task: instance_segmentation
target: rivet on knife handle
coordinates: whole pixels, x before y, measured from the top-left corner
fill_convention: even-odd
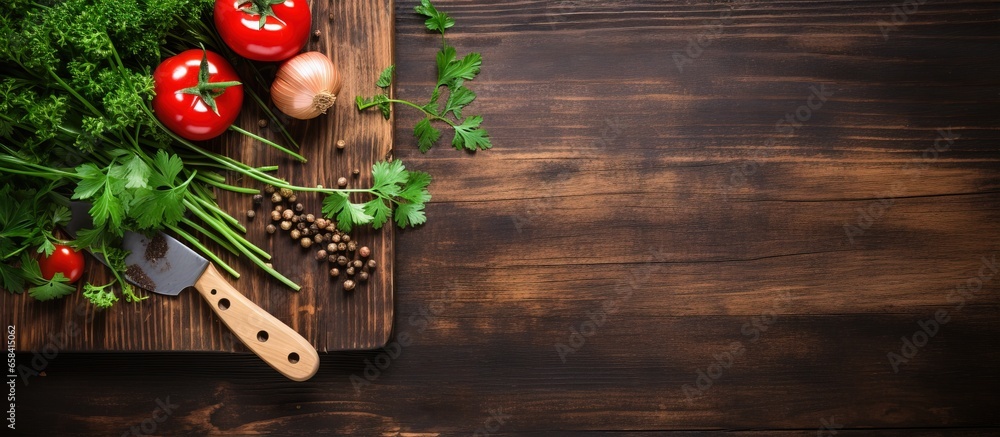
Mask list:
[[[210,264],[194,286],[202,295],[225,325],[251,350],[277,371],[294,381],[304,381],[309,379],[317,372],[319,365],[319,357],[314,347],[294,330],[259,307],[236,290],[217,270],[214,265]]]

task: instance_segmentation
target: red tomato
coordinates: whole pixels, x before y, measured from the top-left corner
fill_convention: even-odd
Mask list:
[[[43,278],[50,281],[57,273],[61,273],[72,283],[80,279],[83,275],[85,262],[82,254],[65,245],[56,245],[53,253],[49,256],[42,255],[39,261],[39,265]]]
[[[219,55],[213,52],[193,49],[185,51],[162,62],[153,73],[155,95],[152,101],[153,110],[159,120],[171,130],[184,138],[197,141],[210,139],[223,133],[236,119],[242,107],[243,97],[242,85],[237,85],[226,88],[212,88],[209,84],[203,87],[205,94],[194,93],[193,89],[201,86],[199,79],[200,67],[203,56],[207,56],[208,64],[208,84],[227,82],[237,82],[239,78],[231,66]],[[213,111],[212,103],[216,106],[217,111]]]
[[[218,32],[227,45],[238,54],[249,59],[261,61],[279,61],[287,59],[299,53],[308,41],[311,25],[311,13],[309,3],[305,0],[216,0],[214,8],[214,21]],[[266,17],[262,26],[261,16]]]

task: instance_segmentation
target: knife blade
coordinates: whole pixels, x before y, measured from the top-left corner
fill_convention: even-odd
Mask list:
[[[126,259],[125,279],[132,284],[158,294],[176,296],[189,287],[193,287],[199,292],[223,323],[252,351],[278,372],[295,381],[305,381],[315,375],[319,365],[319,357],[314,347],[297,332],[252,302],[235,289],[218,271],[212,263],[169,235],[159,232],[150,237],[126,230],[123,237],[122,248],[131,252]],[[84,202],[70,202],[71,219],[64,229],[74,238],[79,230],[93,227],[90,211],[90,205]],[[107,264],[105,259],[98,254],[92,254],[102,263]]]

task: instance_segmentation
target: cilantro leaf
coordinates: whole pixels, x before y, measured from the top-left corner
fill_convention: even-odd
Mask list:
[[[392,215],[392,209],[384,202],[382,198],[375,198],[364,204],[364,212],[373,217],[372,222],[372,227],[379,230],[388,220]]]
[[[439,87],[445,84],[443,77],[444,72],[448,69],[448,66],[455,62],[457,53],[455,48],[446,44],[438,52],[436,56],[436,60],[438,76],[438,87]]]
[[[392,84],[393,76],[395,69],[395,65],[390,65],[381,72],[376,84],[379,88],[386,89]]]
[[[57,272],[52,279],[34,287],[31,287],[28,291],[30,296],[40,301],[46,301],[62,297],[70,294],[77,290],[75,287],[70,285],[68,280],[61,272]]]
[[[431,149],[435,145],[442,135],[441,131],[437,128],[431,125],[429,118],[425,118],[414,126],[414,136],[417,137],[419,150],[424,153]]]
[[[346,232],[351,230],[356,225],[366,224],[372,221],[373,217],[365,212],[363,205],[350,202],[348,195],[344,193],[337,192],[329,195],[324,199],[322,210],[324,215],[328,217],[336,217],[338,229]]]
[[[443,113],[453,112],[456,118],[462,119],[462,109],[476,99],[476,94],[468,88],[463,86],[459,86],[452,90],[446,103]]]
[[[429,18],[424,22],[428,30],[434,31],[438,31],[444,36],[445,30],[454,26],[455,22],[449,15],[436,9],[429,0],[421,0],[421,4],[415,7],[415,11],[420,14]]]
[[[124,171],[123,178],[125,181],[125,188],[145,188],[147,185],[147,179],[149,178],[151,171],[150,167],[137,155],[132,155],[122,167]]]
[[[402,228],[408,226],[416,226],[426,222],[426,217],[424,211],[425,204],[419,203],[404,203],[398,205],[394,215],[397,225]]]
[[[93,203],[89,212],[92,217],[95,226],[104,226],[106,222],[110,224],[109,228],[117,233],[121,226],[124,215],[124,208],[117,198],[112,194],[111,190],[106,188],[98,198]]]
[[[465,119],[465,121],[460,125],[455,126],[455,135],[452,143],[455,148],[461,150],[463,147],[468,150],[474,151],[478,149],[490,149],[492,145],[486,130],[479,127],[482,122],[482,116],[472,116]]]
[[[76,173],[80,178],[74,191],[72,199],[89,199],[98,193],[105,185],[106,177],[102,170],[92,163],[87,163],[76,168]]]
[[[413,203],[425,203],[431,200],[431,196],[427,190],[432,178],[428,173],[417,171],[409,171],[409,176],[405,186],[398,196]]]
[[[0,262],[0,278],[2,278],[2,284],[4,289],[14,293],[21,293],[24,291],[25,281],[20,269],[6,263]]]
[[[408,177],[408,173],[405,169],[401,161],[386,162],[384,161],[375,163],[372,168],[373,182],[373,190],[378,192],[387,197],[394,197],[398,195],[400,191],[400,186],[406,183]]]
[[[439,60],[439,78],[438,85],[453,88],[461,86],[464,80],[473,80],[479,73],[481,68],[482,60],[480,53],[471,52],[459,61],[451,60],[443,70],[440,69],[440,57]]]

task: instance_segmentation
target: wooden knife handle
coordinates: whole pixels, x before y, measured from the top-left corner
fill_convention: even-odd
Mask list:
[[[317,372],[319,365],[318,353],[312,345],[294,330],[255,304],[234,288],[218,271],[211,262],[194,286],[206,300],[219,318],[246,346],[273,368],[288,378],[295,381],[304,381],[309,379]]]

